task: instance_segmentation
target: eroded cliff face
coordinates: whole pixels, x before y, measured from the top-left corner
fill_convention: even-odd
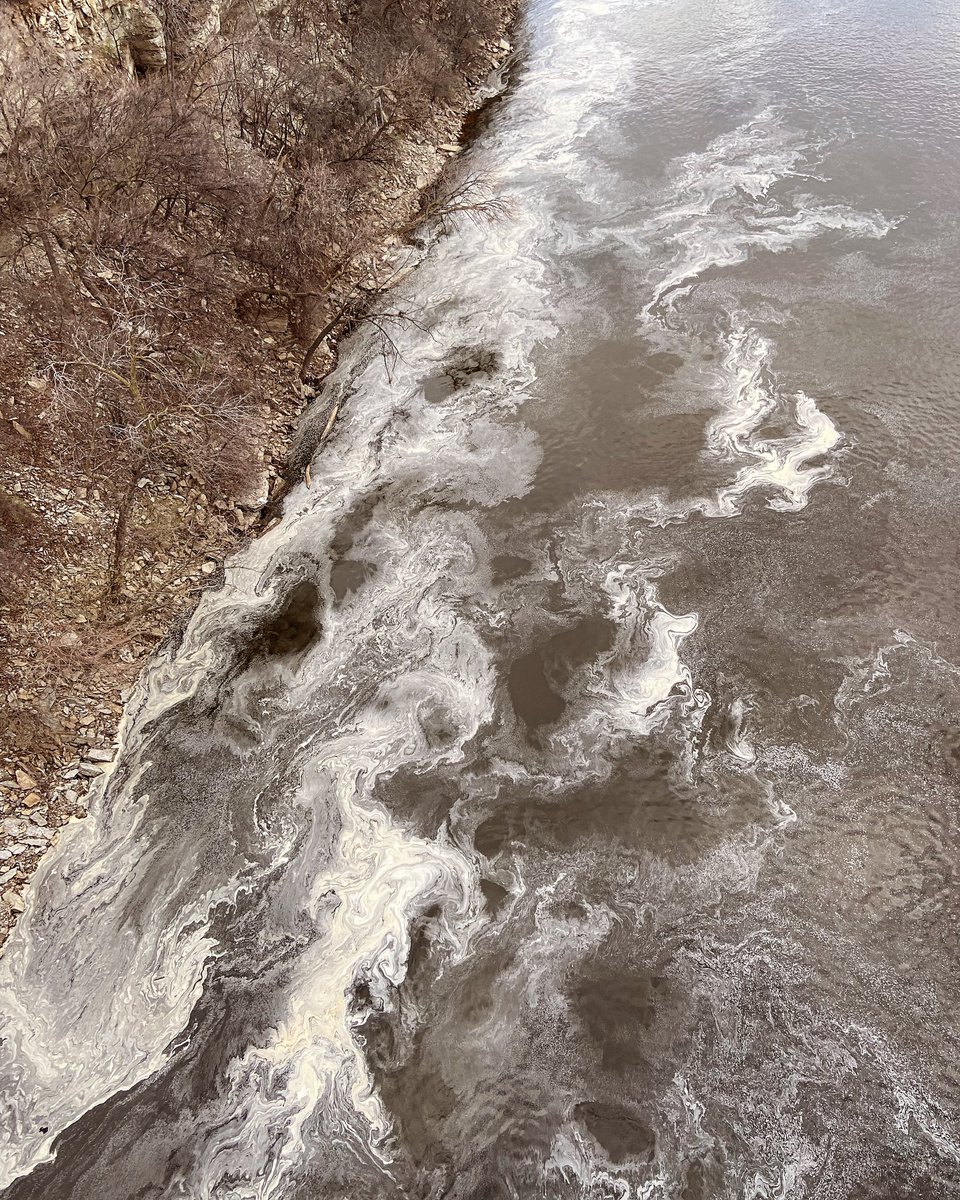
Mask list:
[[[33,3],[25,0],[7,7],[0,18],[3,24],[2,44],[7,58],[27,47],[40,45],[55,52],[84,58],[107,65],[119,65],[130,74],[161,69],[166,65],[168,57],[167,36],[160,11],[145,0],[54,0],[46,3]]]

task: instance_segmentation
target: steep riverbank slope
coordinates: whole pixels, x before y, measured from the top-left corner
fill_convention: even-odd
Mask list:
[[[23,0],[0,15],[0,574],[0,694],[5,699],[0,752],[0,938],[22,906],[19,893],[60,824],[83,813],[86,787],[112,758],[112,743],[126,690],[176,616],[188,610],[229,549],[261,527],[283,483],[289,437],[333,358],[332,341],[359,320],[375,321],[387,350],[403,316],[392,311],[387,291],[403,265],[403,246],[423,219],[495,207],[480,181],[455,180],[442,168],[456,156],[464,122],[507,57],[516,0],[475,0],[450,4],[415,0],[286,0],[282,3],[172,0],[137,3]]]

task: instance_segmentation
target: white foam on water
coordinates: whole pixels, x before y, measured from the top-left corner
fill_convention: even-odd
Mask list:
[[[780,253],[800,248],[830,232],[875,239],[884,237],[897,224],[879,213],[863,213],[846,205],[822,201],[803,188],[815,179],[815,161],[819,149],[790,132],[778,111],[770,106],[739,127],[715,140],[706,150],[678,158],[670,173],[670,181],[653,203],[654,212],[619,235],[640,257],[654,257],[656,264],[650,271],[651,298],[641,312],[641,328],[653,334],[658,326],[673,326],[680,318],[679,305],[709,273],[739,265],[756,252]]]
[[[605,589],[611,601],[611,612],[617,622],[616,645],[604,663],[602,687],[594,692],[596,707],[592,718],[611,730],[622,730],[644,737],[663,724],[671,710],[668,702],[679,686],[688,697],[693,695],[693,676],[681,657],[682,642],[696,630],[699,621],[696,613],[677,615],[666,610],[658,599],[655,582],[645,580],[640,591],[628,582],[623,571],[613,571],[608,576]]]
[[[202,990],[205,965],[216,950],[207,932],[209,914],[216,905],[234,902],[244,886],[239,879],[227,879],[220,886],[195,890],[196,862],[186,857],[177,878],[168,878],[162,899],[125,916],[126,897],[141,887],[157,854],[144,827],[144,812],[135,799],[121,808],[108,826],[94,817],[65,829],[55,854],[46,859],[27,893],[27,908],[0,964],[2,1120],[0,1124],[0,1188],[35,1164],[52,1158],[53,1139],[77,1117],[157,1070],[165,1060],[167,1044],[185,1025]],[[57,907],[63,924],[54,987],[44,973],[46,939],[29,935],[39,909],[38,888],[43,888],[43,908]],[[106,942],[107,921],[118,921]],[[128,791],[136,797],[135,781]]]
[[[729,335],[715,390],[723,408],[707,425],[705,457],[720,462],[741,463],[733,479],[710,496],[674,501],[655,495],[645,498],[636,509],[655,525],[686,520],[696,512],[711,518],[739,516],[749,495],[755,491],[772,492],[767,507],[782,512],[797,512],[807,506],[813,487],[834,475],[832,463],[821,461],[842,442],[835,423],[804,392],[786,396],[779,388],[771,367],[772,344],[754,330],[737,323]],[[790,421],[796,431],[782,436],[763,435],[762,425],[774,416]]]
[[[655,558],[645,562],[631,553],[629,542],[612,561],[597,552],[598,541],[615,544],[631,523],[630,497],[600,493],[577,503],[567,525],[558,528],[557,569],[564,586],[565,602],[583,611],[600,613],[613,627],[613,644],[581,667],[566,684],[567,706],[560,718],[541,738],[548,745],[558,788],[569,788],[587,779],[605,776],[621,752],[674,722],[687,740],[694,736],[711,699],[696,683],[683,655],[684,642],[699,628],[697,613],[674,614],[662,604],[657,583],[667,567]]]
[[[746,734],[747,718],[753,706],[748,700],[741,696],[736,696],[730,703],[728,711],[728,732],[724,739],[724,744],[727,752],[744,765],[749,765],[756,760],[756,751]]]
[[[656,348],[675,351],[717,336],[700,330],[692,293],[715,273],[737,267],[757,252],[779,253],[800,250],[829,232],[855,238],[883,238],[897,223],[887,217],[816,197],[810,189],[824,145],[807,141],[789,129],[779,111],[770,106],[740,126],[714,140],[706,149],[681,157],[671,166],[666,184],[644,202],[647,215],[622,224],[617,234],[646,278],[651,296],[640,312],[640,332]],[[768,507],[785,513],[804,509],[815,486],[834,476],[831,456],[843,440],[835,424],[813,398],[801,392],[787,394],[779,385],[772,368],[774,343],[757,329],[746,312],[731,311],[720,334],[722,354],[713,389],[720,411],[706,426],[704,454],[708,461],[732,463],[737,468],[733,478],[710,495],[677,500],[654,494],[644,497],[634,511],[660,526],[699,514],[712,518],[737,517],[752,492],[769,492]],[[772,418],[792,427],[791,433],[763,435],[763,425]]]
[[[384,1141],[391,1130],[354,1031],[353,993],[360,981],[374,998],[387,1005],[406,975],[412,921],[428,908],[443,907],[451,953],[464,955],[482,905],[473,866],[450,844],[413,837],[395,824],[371,796],[378,779],[410,763],[425,771],[456,758],[490,712],[493,683],[492,663],[466,623],[461,622],[441,642],[430,665],[384,686],[353,728],[325,746],[308,767],[297,799],[306,808],[325,807],[333,795],[342,825],[335,859],[290,897],[314,917],[334,906],[323,936],[300,955],[283,998],[284,1015],[278,1024],[230,1065],[221,1093],[201,1118],[195,1167],[169,1190],[170,1195],[217,1198],[228,1181],[237,1197],[268,1200],[285,1195],[288,1176],[310,1153],[311,1122],[323,1111],[328,1121],[337,1115],[356,1138],[356,1117],[368,1150],[385,1162],[390,1160]],[[462,722],[456,739],[442,751],[432,750],[420,719],[437,705]],[[486,680],[486,692],[478,691],[479,680]]]
[[[924,1090],[923,1082],[914,1076],[910,1065],[891,1043],[887,1034],[864,1025],[848,1023],[843,1030],[856,1044],[860,1053],[870,1060],[875,1070],[887,1081],[898,1107],[896,1127],[907,1138],[915,1127],[943,1155],[960,1164],[960,1138],[956,1129],[950,1126],[956,1124],[954,1112],[938,1112]]]

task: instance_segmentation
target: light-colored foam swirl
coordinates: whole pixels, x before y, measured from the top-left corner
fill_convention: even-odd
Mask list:
[[[710,496],[673,501],[654,495],[644,500],[638,508],[652,523],[660,525],[689,518],[694,512],[713,518],[738,516],[752,492],[770,493],[767,506],[781,512],[797,512],[806,506],[813,488],[833,474],[831,463],[821,461],[840,444],[841,436],[833,421],[806,394],[783,395],[770,364],[772,347],[768,340],[744,325],[736,325],[729,335],[716,390],[723,408],[707,425],[705,456],[716,461],[740,464],[733,479]],[[773,418],[792,425],[793,431],[782,435],[764,434],[761,427]]]
[[[657,325],[672,326],[683,319],[677,307],[710,273],[737,266],[759,252],[781,253],[802,248],[820,236],[833,232],[859,238],[883,238],[897,223],[878,213],[862,213],[847,205],[821,199],[808,190],[816,178],[817,149],[792,133],[777,110],[769,107],[733,131],[716,139],[706,150],[683,157],[671,167],[669,183],[653,202],[653,213],[621,232],[621,237],[639,253],[655,256],[656,265],[650,272],[652,297],[642,310],[643,330],[655,333]]]

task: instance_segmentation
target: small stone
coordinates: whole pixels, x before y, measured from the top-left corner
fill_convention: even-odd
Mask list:
[[[15,773],[16,781],[18,787],[24,790],[35,790],[38,786],[37,781],[27,772],[21,769],[17,769]]]
[[[40,794],[34,792],[30,793],[24,798],[23,803],[27,808],[33,808],[42,802],[42,798]]]
[[[71,519],[74,524],[81,525],[85,525],[90,524],[90,518],[86,515],[80,512],[75,512],[71,514]]]
[[[26,380],[27,386],[36,392],[41,393],[45,391],[47,387],[47,380],[40,377],[31,377]]]
[[[100,763],[108,763],[114,760],[114,750],[103,748],[94,748],[87,751],[85,757],[89,762]]]
[[[32,436],[24,427],[21,423],[16,420],[12,420],[12,425],[16,433],[27,440],[32,440]]]
[[[82,763],[78,770],[79,775],[85,778],[92,779],[98,778],[102,774],[103,766],[89,763]]]
[[[216,569],[216,562],[209,560],[203,563],[201,567],[202,572],[207,575],[212,575]]]
[[[260,509],[268,502],[270,489],[270,473],[265,469],[260,469],[248,483],[247,487],[235,497],[237,503],[240,508],[247,511],[255,511]]]
[[[12,891],[7,891],[3,893],[2,898],[10,908],[19,913],[24,911],[25,907],[25,903],[19,895]]]

